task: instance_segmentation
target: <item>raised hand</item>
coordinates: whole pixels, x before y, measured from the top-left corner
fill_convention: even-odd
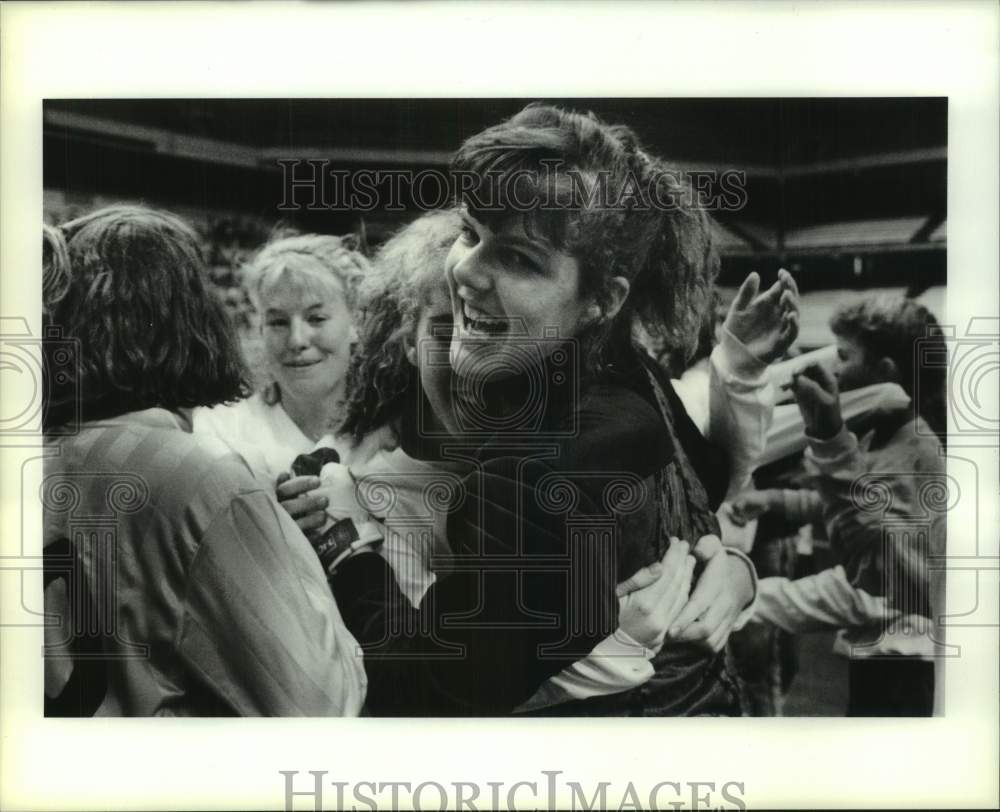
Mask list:
[[[765,292],[759,294],[760,278],[756,272],[749,274],[741,286],[730,308],[723,326],[745,345],[751,353],[764,363],[770,363],[781,357],[798,336],[799,323],[799,296],[796,284],[788,270],[782,269],[778,273],[778,280]]]
[[[843,426],[839,396],[839,388],[835,377],[821,365],[815,364],[804,369],[793,377],[791,387],[804,422],[806,435],[817,440],[831,439],[838,434]]]

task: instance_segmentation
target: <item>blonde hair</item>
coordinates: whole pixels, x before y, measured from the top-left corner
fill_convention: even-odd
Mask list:
[[[256,310],[261,311],[261,294],[264,286],[285,271],[339,281],[349,310],[353,313],[357,305],[359,284],[371,267],[366,257],[357,250],[356,243],[352,238],[312,234],[304,234],[275,240],[265,245],[243,270],[242,283]]]
[[[398,413],[413,382],[413,369],[406,356],[407,345],[414,340],[422,308],[426,305],[435,285],[445,285],[444,261],[461,230],[461,219],[456,209],[428,212],[406,226],[385,243],[376,256],[373,269],[361,286],[361,323],[359,327],[360,340],[348,374],[346,418],[340,430],[358,443],[370,432],[386,424]]]

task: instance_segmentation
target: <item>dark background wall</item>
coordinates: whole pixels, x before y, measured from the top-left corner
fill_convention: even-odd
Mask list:
[[[919,295],[946,285],[947,145],[947,100],[942,98],[664,99],[543,99],[594,112],[606,120],[631,125],[648,148],[684,169],[738,170],[745,173],[746,200],[740,210],[716,212],[723,263],[721,285],[733,288],[751,269],[770,277],[781,266],[792,270],[804,291],[860,290],[887,287]],[[363,232],[372,246],[418,211],[410,204],[401,211],[278,211],[286,189],[279,159],[320,159],[339,170],[446,168],[450,154],[464,138],[515,113],[533,99],[121,99],[115,100],[48,100],[44,106],[44,180],[47,220],[56,221],[118,199],[172,208],[194,220],[213,243],[237,247],[214,258],[218,267],[233,263],[279,221],[301,229],[331,233]]]

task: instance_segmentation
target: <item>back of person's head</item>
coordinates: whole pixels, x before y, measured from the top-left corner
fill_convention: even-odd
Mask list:
[[[627,126],[606,124],[594,115],[567,111],[550,105],[532,104],[508,120],[465,140],[451,164],[462,190],[462,201],[473,218],[495,230],[504,228],[512,218],[520,218],[527,233],[541,234],[554,246],[576,258],[580,266],[580,295],[593,296],[604,310],[612,301],[612,279],[623,276],[630,284],[630,293],[615,317],[595,324],[586,337],[588,368],[599,368],[623,341],[631,341],[632,325],[637,319],[645,331],[669,351],[692,355],[709,293],[719,265],[708,215],[693,202],[691,189],[669,165],[643,150],[635,133]]]
[[[457,211],[450,209],[428,212],[405,226],[383,244],[376,254],[371,272],[366,275],[359,289],[361,320],[359,327],[359,339],[348,377],[346,418],[340,430],[358,442],[371,431],[384,425],[398,413],[408,389],[414,385],[413,364],[407,360],[407,349],[413,346],[421,311],[434,291],[445,290],[444,266],[448,252],[460,233],[461,221]]]
[[[56,227],[46,224],[43,229],[43,322],[48,325],[50,317],[50,311],[65,295],[69,285],[69,260],[68,251],[61,231]]]
[[[835,335],[854,340],[864,351],[863,362],[876,380],[897,383],[913,398],[916,411],[942,439],[946,432],[946,364],[920,364],[920,358],[927,357],[947,358],[947,346],[937,320],[926,307],[913,299],[897,295],[864,296],[841,306],[831,318],[831,329]]]
[[[245,370],[237,340],[220,304],[205,288],[206,270],[196,234],[183,221],[168,213],[135,206],[119,206],[99,210],[45,232],[44,312],[49,325],[60,330],[59,338],[76,342],[76,362],[45,378],[45,427],[57,426],[69,419],[93,420],[154,407],[172,409],[209,406],[248,395]]]

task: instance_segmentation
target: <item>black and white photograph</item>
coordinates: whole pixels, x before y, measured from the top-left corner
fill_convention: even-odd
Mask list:
[[[46,322],[79,353],[61,387],[50,372],[45,419],[59,451],[45,477],[45,543],[56,563],[46,571],[46,612],[64,608],[63,656],[47,659],[47,713],[93,715],[670,715],[931,716],[934,696],[933,558],[945,556],[944,366],[939,314],[947,291],[947,100],[902,99],[228,100],[48,100],[45,105]],[[130,500],[111,549],[79,540],[74,517],[98,515],[115,498]],[[85,645],[116,655],[92,676],[67,667]],[[65,632],[88,597],[99,634],[77,639]],[[67,542],[82,571],[63,566]],[[748,137],[751,120],[770,124]]]
[[[1000,371],[995,222],[971,228],[960,183],[977,183],[958,121],[967,103],[945,89],[869,85],[686,89],[683,80],[563,93],[508,79],[491,92],[392,81],[405,64],[388,46],[371,51],[383,74],[378,93],[348,74],[301,89],[292,79],[248,89],[245,77],[175,90],[125,80],[112,92],[41,92],[26,119],[34,129],[30,217],[35,311],[3,310],[4,393],[4,501],[20,519],[5,529],[3,646],[36,653],[18,681],[20,720],[80,743],[128,724],[152,749],[218,734],[269,750],[267,791],[254,808],[718,808],[920,804],[917,764],[891,744],[858,779],[872,793],[817,794],[836,784],[836,754],[876,734],[915,744],[970,712],[976,737],[996,735],[996,410]],[[769,739],[802,763],[766,765],[759,795],[742,748]],[[490,752],[491,730],[532,771],[462,772]],[[312,13],[350,28],[365,4],[330,5]],[[658,738],[674,757],[632,775],[625,766],[635,747],[654,765]],[[996,211],[997,154],[978,179]],[[621,754],[594,770],[587,737]],[[266,728],[298,739],[288,750],[249,717],[282,717]],[[996,770],[963,803],[987,806]],[[545,730],[578,748],[545,756]],[[364,756],[403,747],[419,760]],[[210,3],[196,47],[220,17]],[[490,59],[519,60],[510,38]],[[826,738],[818,764],[802,748]],[[461,736],[468,763],[446,755]],[[968,683],[960,667],[973,668],[987,684]],[[132,788],[121,804],[144,805]]]

